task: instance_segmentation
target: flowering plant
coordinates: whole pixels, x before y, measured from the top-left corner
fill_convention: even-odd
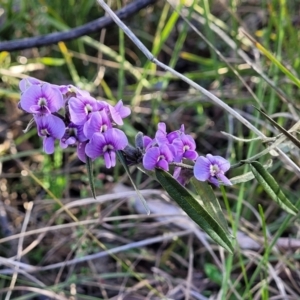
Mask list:
[[[97,100],[87,92],[71,85],[54,85],[30,77],[20,81],[19,85],[21,93],[19,108],[33,116],[26,130],[36,123],[39,136],[43,138],[43,150],[48,154],[52,154],[55,150],[55,141],[59,140],[59,146],[64,149],[70,146],[76,147],[78,158],[87,165],[93,194],[95,198],[91,168],[92,161],[100,157],[104,159],[106,168],[115,167],[118,156],[131,179],[128,166],[137,164],[141,170],[147,174],[154,177],[190,217],[214,240],[229,251],[233,251],[230,233],[219,203],[209,183],[217,187],[221,185],[231,186],[235,179],[229,180],[225,174],[230,168],[230,162],[223,157],[210,154],[200,157],[196,151],[196,143],[192,136],[186,133],[183,124],[178,130],[167,132],[166,123],[159,123],[154,138],[147,136],[140,132],[136,135],[135,146],[129,145],[126,134],[116,126],[123,126],[123,119],[130,115],[130,109],[124,106],[121,99],[114,107],[103,100]],[[290,213],[296,214],[297,210],[285,197],[282,192],[277,193],[273,192],[278,189],[273,179],[259,163],[251,161],[251,170],[257,180],[261,183],[272,198],[283,208]],[[194,189],[193,193],[185,187],[190,181]],[[146,208],[146,202],[136,189]]]

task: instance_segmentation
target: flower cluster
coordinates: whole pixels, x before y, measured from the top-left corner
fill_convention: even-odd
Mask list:
[[[167,133],[165,123],[158,123],[158,129],[153,140],[147,136],[143,136],[143,147],[144,153],[142,162],[145,169],[148,170],[152,170],[157,167],[169,172],[170,163],[175,166],[173,175],[175,179],[182,184],[185,185],[193,174],[199,181],[208,181],[219,187],[219,180],[226,185],[231,185],[231,181],[223,174],[230,169],[230,164],[227,160],[219,156],[213,156],[209,153],[206,157],[198,155],[196,151],[196,144],[192,136],[185,133],[184,125],[183,124],[179,130]],[[182,164],[186,160],[194,164],[194,167]],[[194,172],[190,172],[192,168]]]
[[[38,135],[43,137],[43,145],[44,151],[48,154],[53,153],[55,140],[60,140],[60,148],[66,148],[71,145],[77,146],[77,153],[79,158],[84,162],[86,161],[86,155],[92,159],[103,156],[107,169],[116,165],[116,150],[123,150],[128,144],[128,140],[124,132],[119,129],[115,128],[115,125],[123,125],[122,119],[130,115],[130,108],[124,107],[121,99],[114,107],[106,102],[93,98],[89,93],[71,85],[65,85],[59,86],[40,81],[34,78],[27,78],[20,81],[21,97],[19,107],[25,111],[33,115],[33,118],[37,125]]]
[[[27,78],[20,81],[21,97],[19,107],[26,112],[32,114],[38,130],[38,135],[42,137],[44,150],[48,155],[54,152],[55,140],[59,140],[60,147],[64,149],[70,146],[77,146],[77,152],[79,159],[86,163],[86,157],[93,159],[103,157],[107,168],[115,167],[116,161],[116,151],[122,151],[128,165],[142,163],[146,170],[152,170],[157,167],[169,172],[169,165],[174,165],[173,177],[184,186],[193,175],[200,181],[208,181],[217,186],[221,180],[226,186],[232,184],[224,174],[230,167],[229,161],[221,157],[212,155],[198,156],[196,149],[196,144],[192,136],[185,133],[184,125],[178,130],[167,133],[165,123],[159,123],[157,131],[153,139],[140,133],[136,137],[135,147],[128,145],[128,141],[124,132],[116,127],[116,125],[123,125],[123,119],[131,114],[130,108],[124,107],[121,99],[114,107],[102,100],[95,100],[88,92],[71,85],[53,85],[34,78]]]

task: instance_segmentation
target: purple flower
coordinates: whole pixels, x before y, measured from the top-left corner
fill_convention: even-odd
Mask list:
[[[27,77],[29,78],[22,79],[19,83],[19,87],[22,93],[26,90],[32,85],[37,85],[42,84],[42,81],[38,80],[38,79],[31,77]]]
[[[84,125],[84,126],[83,130],[85,135],[88,139],[91,139],[94,133],[103,133],[107,130],[113,127],[110,120],[105,110],[101,110],[103,111],[92,112],[89,119]]]
[[[208,181],[216,185],[217,186],[219,186],[219,182],[218,180],[222,181],[225,185],[232,185],[232,184],[229,180],[224,174],[225,172],[229,170],[230,166],[230,164],[227,160],[220,156],[214,156],[210,154],[207,154],[206,157],[202,156],[199,156],[195,164],[194,169],[194,176],[200,181]]]
[[[63,106],[64,102],[63,97],[58,88],[48,83],[44,83],[40,85],[34,84],[28,87],[21,96],[20,103],[21,108],[27,112],[34,114],[49,114],[57,111]]]
[[[89,92],[82,90],[72,85],[60,85],[62,86],[57,86],[61,93],[65,96],[69,95],[78,96],[87,97],[91,97],[89,93]]]
[[[61,138],[60,143],[60,147],[64,149],[68,147],[70,145],[74,145],[78,142],[83,142],[88,140],[86,136],[84,135],[83,130],[83,125],[76,125],[72,123],[70,123],[66,128],[64,136]]]
[[[119,100],[115,107],[111,106],[109,106],[109,108],[112,120],[118,125],[123,125],[123,119],[130,115],[131,112],[129,108],[128,107],[124,107],[122,100]]]
[[[44,151],[48,154],[52,154],[54,151],[54,145],[55,139],[61,139],[63,136],[65,132],[65,124],[60,118],[55,116],[51,114],[46,114],[48,115],[39,115],[35,116],[35,120],[37,124],[38,131],[38,135],[44,138],[43,141],[43,147]]]
[[[122,150],[128,145],[128,141],[126,136],[123,131],[113,128],[109,129],[103,133],[94,133],[90,141],[86,146],[85,151],[86,155],[93,159],[94,159],[100,156],[104,156],[105,165],[108,168],[114,167],[116,163],[116,150]]]
[[[172,132],[168,134],[166,131],[166,124],[162,122],[158,123],[158,129],[156,133],[155,138],[158,144],[158,145],[167,144],[172,144],[175,139],[180,137],[184,132],[184,125],[181,125],[181,126],[180,130],[177,130]]]
[[[82,125],[88,120],[90,112],[94,112],[99,110],[99,106],[97,100],[90,96],[79,96],[75,97],[71,97],[69,101],[69,108],[71,120],[74,124],[78,125]]]
[[[182,134],[180,137],[175,139],[172,144],[175,148],[176,150],[176,154],[175,161],[177,162],[181,162],[183,158],[186,158],[191,160],[195,160],[198,156],[197,152],[195,151],[196,145],[194,140],[190,135]]]
[[[153,146],[154,146],[155,142],[156,141],[152,139],[148,136],[145,136],[144,134],[143,139],[143,149],[147,150],[149,148]]]
[[[174,155],[166,144],[164,144],[158,147],[155,147],[157,146],[148,149],[145,154],[143,158],[143,165],[146,170],[152,170],[156,167],[158,167],[166,171],[170,170],[169,169],[169,163],[173,161]]]

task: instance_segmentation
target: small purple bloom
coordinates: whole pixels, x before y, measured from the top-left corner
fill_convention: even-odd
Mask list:
[[[86,146],[85,151],[86,155],[93,159],[94,159],[100,156],[104,156],[105,165],[108,168],[114,167],[116,164],[116,150],[122,150],[128,145],[128,141],[126,136],[123,131],[117,129],[111,128],[113,129],[109,129],[103,133],[94,133],[94,134],[89,142]]]
[[[220,156],[214,156],[210,154],[207,154],[206,157],[202,156],[199,156],[195,164],[194,169],[194,176],[200,181],[208,181],[219,187],[219,182],[218,180],[222,181],[225,185],[232,185],[232,184],[228,178],[223,174],[230,169],[230,164],[227,160]]]
[[[74,124],[78,125],[82,125],[88,120],[90,112],[94,112],[99,110],[99,108],[97,100],[90,96],[79,96],[75,97],[71,97],[69,101],[69,109],[71,120]]]
[[[191,160],[195,160],[198,156],[197,152],[195,151],[196,147],[195,141],[194,140],[190,135],[182,134],[180,137],[175,139],[172,144],[175,147],[176,151],[176,156],[175,161],[177,162],[181,162],[183,158],[186,158]]]
[[[83,142],[88,140],[86,136],[84,135],[83,130],[83,125],[76,125],[72,123],[70,123],[66,128],[64,136],[61,138],[60,143],[60,147],[64,149],[68,147],[70,145],[74,145],[78,142]]]
[[[40,115],[35,116],[35,120],[37,124],[38,131],[38,135],[44,138],[43,141],[43,146],[45,153],[50,154],[54,153],[54,145],[55,139],[61,139],[63,136],[65,132],[65,125],[63,121],[58,117],[55,116],[51,114],[47,114],[49,115],[45,115],[39,116]]]
[[[174,155],[166,144],[162,144],[164,145],[157,147],[156,146],[148,149],[145,154],[143,158],[143,164],[144,168],[148,170],[152,170],[156,167],[158,167],[166,171],[170,170],[169,169],[169,163],[173,161]]]
[[[94,133],[103,133],[109,129],[113,127],[110,120],[105,110],[101,110],[103,111],[92,112],[89,119],[84,125],[83,131],[84,131],[85,136],[89,139],[91,139]]]
[[[118,125],[123,125],[123,119],[130,115],[131,112],[129,108],[124,106],[122,100],[119,100],[115,107],[111,106],[109,106],[109,108],[112,120]]]
[[[89,92],[82,90],[72,85],[60,85],[62,86],[57,86],[61,93],[65,96],[69,95],[78,96],[87,97],[91,97],[89,93]]]
[[[63,106],[64,102],[63,97],[58,88],[47,83],[44,83],[41,85],[34,84],[27,88],[21,96],[20,105],[22,109],[29,113],[36,114],[49,114],[57,111]]]
[[[178,130],[171,132],[168,134],[166,131],[166,124],[162,122],[158,123],[158,129],[156,133],[155,138],[158,144],[158,145],[167,144],[172,144],[175,139],[180,137],[184,132],[184,125],[181,125],[181,126],[180,130]]]
[[[24,90],[27,90],[30,86],[34,85],[38,85],[43,83],[43,82],[37,79],[32,77],[30,77],[22,79],[19,83],[19,87],[22,93],[26,91]]]

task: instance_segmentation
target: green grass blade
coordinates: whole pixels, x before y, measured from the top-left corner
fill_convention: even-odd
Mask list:
[[[275,56],[262,45],[252,37],[250,35],[243,31],[244,34],[248,37],[258,50],[262,53],[273,63],[294,83],[299,87],[300,87],[300,80],[283,65]]]
[[[300,148],[300,141],[296,138],[289,132],[286,130],[280,125],[271,118],[265,113],[259,109],[257,107],[256,109],[266,118],[281,132],[289,139],[299,148]]]

